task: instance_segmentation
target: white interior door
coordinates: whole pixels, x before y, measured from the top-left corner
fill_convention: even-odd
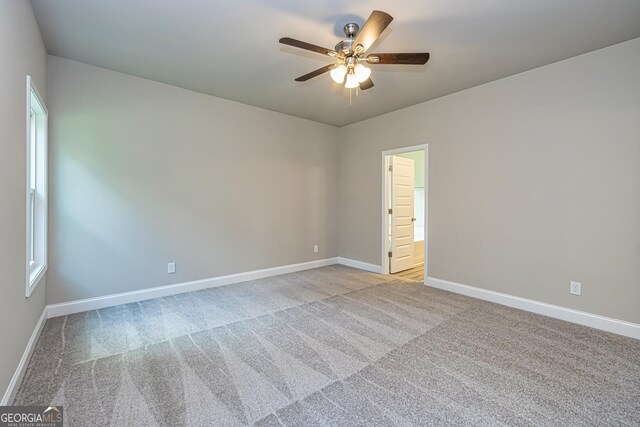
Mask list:
[[[397,156],[391,156],[391,168],[390,172],[391,182],[390,206],[391,210],[390,233],[390,272],[394,273],[409,269],[414,267],[414,160]]]

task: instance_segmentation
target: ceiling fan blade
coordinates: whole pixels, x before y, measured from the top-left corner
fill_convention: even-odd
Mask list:
[[[361,45],[359,52],[364,52],[370,48],[370,47],[377,39],[390,23],[393,19],[393,17],[386,13],[381,11],[374,10],[367,20],[362,29],[358,33],[354,41],[353,45],[355,49],[358,49],[358,45]]]
[[[279,40],[280,43],[291,46],[307,50],[326,55],[333,56],[337,56],[336,51],[328,49],[315,45],[294,39],[288,37],[284,37]]]
[[[426,64],[430,57],[429,53],[375,53],[367,56],[366,58],[369,63],[386,64],[420,65]]]
[[[337,64],[331,64],[326,66],[325,66],[295,79],[295,81],[301,82],[306,81],[329,71],[339,65]]]
[[[372,78],[368,78],[368,79],[361,83],[360,84],[359,86],[360,90],[366,90],[371,88],[375,85],[374,84],[371,79]]]

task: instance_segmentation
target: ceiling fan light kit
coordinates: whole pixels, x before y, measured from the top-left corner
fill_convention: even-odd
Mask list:
[[[334,50],[328,49],[287,37],[281,38],[280,43],[326,55],[338,59],[337,63],[326,66],[295,79],[300,82],[305,81],[329,71],[332,80],[339,84],[343,84],[348,89],[358,88],[363,91],[375,86],[370,78],[372,70],[361,63],[378,64],[423,65],[429,60],[429,53],[394,53],[372,54],[364,56],[367,51],[393,19],[389,14],[379,11],[373,11],[360,31],[359,24],[353,23],[346,24],[343,29],[347,38],[337,43]]]

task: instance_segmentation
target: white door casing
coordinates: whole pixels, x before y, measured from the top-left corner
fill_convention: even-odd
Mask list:
[[[394,273],[409,269],[414,267],[414,168],[414,160],[393,155],[391,159],[390,184],[391,192],[391,222],[390,231],[391,235],[390,244],[390,272]]]

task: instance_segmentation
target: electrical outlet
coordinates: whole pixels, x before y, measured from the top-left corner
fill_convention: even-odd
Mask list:
[[[169,262],[167,265],[167,273],[170,274],[175,273],[176,269],[175,262]]]
[[[581,295],[581,283],[572,281],[570,283],[570,293],[574,295]]]
[[[314,253],[318,253],[319,249],[318,245],[314,245]]]

